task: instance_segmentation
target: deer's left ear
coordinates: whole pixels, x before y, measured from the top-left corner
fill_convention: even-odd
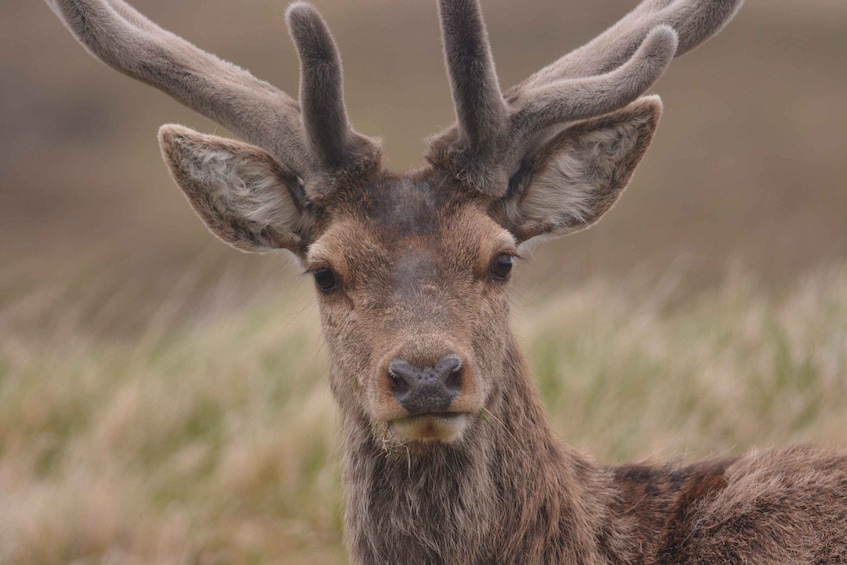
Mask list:
[[[523,242],[540,235],[566,235],[593,225],[613,206],[626,187],[651,142],[662,111],[661,99],[657,96],[649,96],[637,100],[623,109],[607,115],[576,123],[540,146],[524,159],[521,168],[512,178],[508,193],[504,198],[493,203],[491,212],[493,217]]]
[[[199,133],[181,126],[165,125],[160,129],[159,138],[163,154],[174,179],[183,191],[192,207],[212,233],[235,248],[249,252],[266,252],[285,248],[302,259],[311,240],[313,218],[312,209],[297,175],[260,148],[241,142]]]

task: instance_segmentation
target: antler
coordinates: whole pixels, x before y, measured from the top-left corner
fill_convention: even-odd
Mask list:
[[[334,41],[318,12],[307,3],[294,3],[287,12],[290,32],[300,55],[302,67],[301,107],[287,94],[238,67],[196,47],[187,41],[161,28],[121,0],[45,0],[71,32],[91,54],[120,72],[162,90],[183,104],[229,129],[247,141],[264,149],[305,179],[317,173],[333,172],[351,166],[361,166],[363,160],[376,160],[379,150],[373,141],[353,131],[347,120],[342,97],[342,75],[340,61]]]
[[[608,72],[618,67],[630,58],[650,30],[661,25],[668,25],[678,33],[679,41],[675,57],[683,55],[715,35],[725,27],[741,7],[743,0],[645,0],[613,26],[587,44],[569,53],[536,73],[519,85],[515,89],[532,88],[561,79],[592,76]]]
[[[483,152],[490,150],[501,134],[507,119],[507,108],[500,90],[486,31],[479,8],[474,0],[440,0],[439,9],[446,62],[453,93],[453,98],[458,118],[459,135],[476,151]]]
[[[743,0],[645,0],[615,25],[584,46],[566,55],[501,95],[477,0],[439,0],[446,61],[452,87],[458,122],[433,139],[428,156],[430,161],[448,169],[478,190],[491,196],[502,196],[506,191],[509,177],[529,146],[550,133],[551,128],[561,127],[570,122],[615,111],[631,103],[649,89],[667,69],[674,57],[689,51],[715,34],[727,24],[741,6]]]

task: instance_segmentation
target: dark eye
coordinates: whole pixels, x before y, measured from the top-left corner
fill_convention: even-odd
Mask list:
[[[500,254],[495,257],[491,264],[490,271],[493,279],[498,280],[505,280],[509,278],[513,263],[513,256],[506,254]]]
[[[322,291],[327,292],[334,290],[339,285],[336,277],[332,270],[328,268],[319,268],[314,271],[313,275],[318,286]]]

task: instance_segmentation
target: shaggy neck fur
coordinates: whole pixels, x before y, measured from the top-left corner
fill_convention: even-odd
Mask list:
[[[353,556],[359,563],[579,563],[606,562],[598,553],[597,534],[602,530],[606,477],[577,455],[562,448],[552,436],[524,362],[512,338],[507,346],[501,388],[496,391],[485,413],[458,444],[426,444],[407,451],[403,446],[387,447],[376,437],[366,419],[344,413],[345,447],[344,476],[347,493],[347,539]]]
[[[735,459],[706,460],[690,466],[625,465],[614,467],[598,467],[553,437],[524,360],[510,334],[504,347],[503,373],[485,411],[457,444],[432,443],[407,447],[383,443],[365,417],[343,409],[343,428],[345,433],[344,480],[347,495],[346,536],[351,555],[357,563],[461,564],[564,563],[619,565],[636,563],[651,565],[697,560],[696,546],[690,540],[697,538],[698,508],[727,488],[727,471]]]

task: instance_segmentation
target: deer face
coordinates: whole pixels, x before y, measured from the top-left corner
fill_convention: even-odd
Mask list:
[[[341,403],[371,420],[380,432],[398,440],[456,440],[470,419],[475,418],[496,386],[501,343],[508,335],[508,282],[512,260],[517,251],[515,238],[488,215],[486,199],[462,197],[451,178],[431,170],[410,178],[384,178],[370,186],[367,197],[335,209],[329,226],[308,250],[305,262],[315,278],[325,335],[332,360],[332,388]]]
[[[490,195],[474,189],[435,158],[430,167],[402,177],[374,167],[339,179],[317,178],[314,183],[336,183],[330,190],[309,185],[261,149],[172,126],[163,127],[160,139],[168,164],[193,207],[216,235],[240,249],[263,252],[284,247],[296,254],[315,280],[325,336],[332,361],[331,381],[334,394],[344,410],[368,420],[382,437],[405,443],[416,441],[457,441],[499,390],[499,381],[512,337],[508,327],[510,270],[519,245],[538,236],[567,234],[593,224],[618,198],[651,140],[661,110],[657,98],[644,98],[617,112],[571,125],[525,154],[501,195]],[[310,198],[309,193],[329,196]]]

